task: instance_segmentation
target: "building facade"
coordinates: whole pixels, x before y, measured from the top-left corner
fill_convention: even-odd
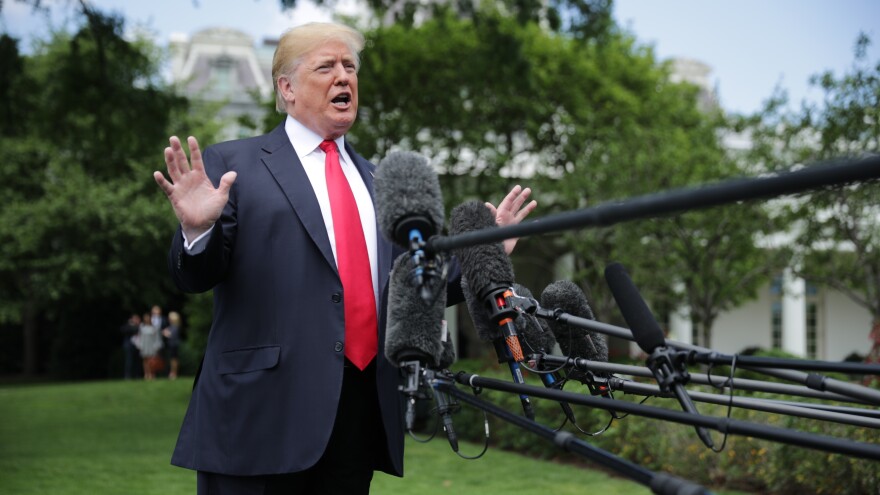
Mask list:
[[[240,123],[242,116],[256,124],[261,123],[266,113],[266,107],[261,102],[272,95],[271,63],[277,41],[265,40],[257,46],[252,37],[238,30],[226,28],[209,28],[195,33],[191,36],[175,35],[168,44],[171,57],[171,79],[180,86],[182,93],[193,100],[222,105],[217,116],[223,120],[222,140],[253,136],[254,128]]]

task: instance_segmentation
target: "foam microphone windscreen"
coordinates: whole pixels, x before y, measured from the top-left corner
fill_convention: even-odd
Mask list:
[[[487,290],[503,286],[508,287],[512,286],[514,279],[513,266],[500,242],[455,249],[453,252],[459,261],[463,277],[466,281],[472,293],[479,301]],[[454,208],[451,213],[449,235],[453,236],[467,232],[489,228],[497,228],[493,214],[484,204],[478,201],[468,201]]]
[[[489,318],[489,314],[487,309],[483,302],[476,297],[470,289],[466,278],[462,277],[460,283],[461,287],[470,316],[479,339],[486,342],[490,342],[500,336],[497,324],[492,323]]]
[[[446,300],[445,279],[438,277],[429,278],[425,283],[432,285],[431,290],[438,296],[430,304],[424,301],[419,292],[409,281],[415,266],[409,253],[402,253],[395,261],[390,275],[385,346],[385,354],[393,365],[398,366],[402,361],[415,360],[434,366],[439,366],[444,349],[442,341],[442,329]]]
[[[572,326],[557,320],[550,320],[549,324],[563,353],[568,356],[584,358],[590,360],[608,362],[608,346],[604,335],[581,328]],[[558,309],[570,315],[585,319],[596,320],[585,295],[579,286],[568,280],[559,280],[552,283],[545,288],[541,296],[541,306],[546,309]]]
[[[607,266],[605,270],[606,281],[619,308],[623,317],[629,326],[635,340],[641,349],[648,354],[652,353],[656,348],[665,346],[665,338],[663,332],[629,275],[620,263],[612,263]]]
[[[539,319],[531,315],[521,314],[514,321],[522,346],[534,353],[551,353],[556,343],[556,340],[550,328],[547,320],[543,319]],[[519,296],[527,298],[534,299],[533,295],[529,289],[515,282],[513,286],[515,293]]]
[[[380,230],[386,239],[402,247],[409,247],[409,232],[413,229],[419,230],[426,242],[429,236],[437,234],[444,224],[444,205],[437,174],[424,156],[413,152],[396,151],[390,153],[379,163],[374,182],[376,216]]]

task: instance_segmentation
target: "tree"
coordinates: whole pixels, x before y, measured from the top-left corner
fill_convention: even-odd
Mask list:
[[[751,133],[756,144],[752,158],[770,168],[835,160],[860,158],[880,152],[880,61],[867,61],[868,36],[861,34],[856,41],[853,66],[839,78],[829,71],[813,76],[810,83],[823,89],[825,95],[821,103],[802,103],[799,109],[790,110],[785,92],[778,92],[759,114],[740,121],[741,128]],[[848,186],[831,188],[800,197],[787,204],[795,223],[794,232],[797,248],[793,262],[796,274],[806,279],[841,292],[873,315],[872,339],[880,345],[880,183],[869,182]],[[875,360],[880,349],[876,343],[873,352]]]
[[[161,150],[168,134],[183,125],[190,126],[189,104],[158,78],[158,52],[146,40],[126,41],[122,36],[123,20],[85,7],[77,33],[57,33],[30,56],[21,57],[13,40],[0,38],[0,54],[12,69],[0,76],[0,99],[7,103],[0,111],[0,198],[5,206],[0,213],[0,322],[5,330],[21,329],[22,361],[6,366],[31,374],[47,370],[81,378],[107,375],[107,357],[118,345],[117,329],[127,311],[138,311],[152,303],[169,301],[173,292],[165,268],[167,240],[174,227],[174,217],[152,180],[151,171],[161,167]]]
[[[359,120],[349,137],[365,155],[376,160],[396,148],[413,149],[430,157],[439,171],[447,208],[471,198],[491,198],[519,180],[538,190],[542,214],[578,208],[637,195],[739,175],[718,139],[726,123],[718,114],[699,111],[696,87],[670,83],[668,68],[656,61],[651,50],[639,45],[633,36],[610,28],[600,44],[553,32],[497,9],[485,9],[465,19],[449,9],[416,26],[396,25],[374,29],[366,34],[371,44],[362,56]],[[606,263],[617,260],[629,267],[649,300],[664,313],[690,298],[693,307],[703,308],[698,321],[710,326],[718,312],[755,295],[756,286],[769,279],[766,252],[754,246],[755,234],[767,228],[767,219],[760,208],[734,207],[726,215],[726,226],[737,226],[719,235],[715,225],[718,213],[673,220],[645,221],[565,233],[542,242],[525,240],[514,256],[534,268],[521,283],[547,283],[552,270],[547,261],[567,252],[575,254],[573,279],[583,286],[597,313],[606,321],[621,321],[601,276]],[[703,285],[688,278],[692,291],[677,295],[671,290],[688,266],[703,263]],[[718,271],[721,260],[737,261],[742,270]],[[725,292],[707,296],[719,284],[725,284]],[[684,240],[707,246],[695,251]],[[710,247],[717,261],[708,261]]]

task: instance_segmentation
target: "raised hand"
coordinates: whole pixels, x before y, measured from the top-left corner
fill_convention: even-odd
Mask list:
[[[215,188],[205,171],[197,141],[193,136],[187,139],[191,161],[191,166],[179,140],[175,135],[169,139],[171,145],[165,148],[164,154],[167,171],[171,181],[167,180],[159,170],[153,173],[154,179],[167,196],[187,238],[190,242],[201,234],[209,230],[219,218],[228,199],[229,191],[237,175],[236,172],[227,172],[221,177],[219,187]]]
[[[530,214],[537,206],[537,202],[533,200],[527,204],[525,204],[531,192],[531,188],[523,188],[516,184],[502,201],[497,208],[493,204],[486,202],[485,204],[495,216],[497,226],[502,226],[518,224]],[[509,255],[513,251],[518,239],[514,238],[503,241],[504,250]]]

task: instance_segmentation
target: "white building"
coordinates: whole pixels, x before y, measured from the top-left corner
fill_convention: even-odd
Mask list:
[[[869,312],[838,291],[813,286],[802,279],[781,275],[771,284],[762,288],[756,299],[719,316],[712,330],[712,349],[725,353],[736,353],[747,347],[777,348],[802,357],[834,361],[842,360],[854,352],[864,356],[870,350],[872,343],[868,340],[873,318]],[[688,319],[678,316],[669,321],[669,338],[682,342],[693,343],[693,328]]]
[[[779,349],[804,358],[827,360],[842,360],[853,353],[865,356],[872,346],[869,336],[873,320],[870,312],[839,291],[814,285],[787,272],[778,276],[773,283],[760,289],[758,298],[719,316],[714,325],[711,338],[712,349],[725,353],[736,353],[748,347],[760,347],[766,349]],[[680,58],[671,60],[672,80],[689,82],[700,87],[700,104],[703,109],[718,105],[717,94],[710,79],[711,67],[696,60]],[[669,321],[669,338],[682,342],[698,344],[686,308],[682,308]],[[724,135],[724,144],[734,150],[748,148],[752,143],[747,135]]]
[[[265,116],[266,108],[260,104],[260,99],[268,98],[272,93],[271,65],[276,41],[266,40],[258,47],[251,36],[237,30],[225,28],[210,28],[195,33],[190,37],[175,34],[168,47],[171,55],[171,79],[182,85],[182,92],[189,98],[223,105],[218,116],[227,122],[221,137],[226,140],[254,135],[253,129],[239,124],[236,119],[245,115],[258,125]]]

